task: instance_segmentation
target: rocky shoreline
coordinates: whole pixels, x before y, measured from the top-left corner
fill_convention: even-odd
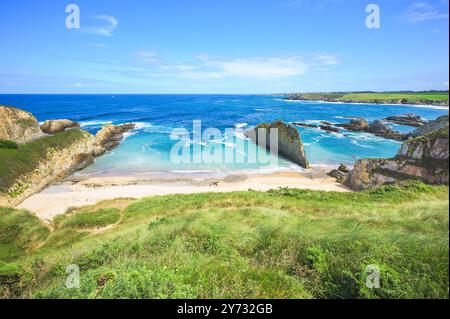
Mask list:
[[[329,176],[336,178],[337,181],[347,186],[353,190],[359,191],[376,188],[385,185],[393,184],[409,180],[418,180],[430,184],[449,184],[449,129],[448,116],[443,116],[425,125],[412,133],[407,140],[403,144],[395,157],[387,159],[363,159],[356,162],[352,170],[347,169],[343,164],[338,169],[330,171]]]
[[[123,138],[123,134],[135,128],[135,124],[115,125],[105,125],[95,136],[81,129],[78,123],[68,120],[59,120],[47,121],[39,127],[38,121],[32,114],[16,108],[0,106],[0,140],[8,141],[20,145],[31,148],[30,144],[38,150],[41,157],[32,162],[32,167],[28,167],[18,170],[10,165],[3,168],[5,176],[11,176],[15,177],[11,182],[0,180],[0,205],[7,206],[13,206],[18,204],[28,197],[40,191],[46,187],[62,180],[73,173],[90,165],[95,158],[118,146]],[[9,160],[14,162],[14,155],[10,155]],[[45,151],[38,149],[45,147]],[[25,154],[25,156],[32,156],[32,154]],[[62,138],[64,143],[59,142]]]

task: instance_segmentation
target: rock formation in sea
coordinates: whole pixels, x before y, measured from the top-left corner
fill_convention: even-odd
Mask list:
[[[416,127],[420,127],[426,124],[428,122],[419,116],[414,114],[406,114],[404,115],[390,116],[385,118],[385,120],[396,124],[409,126]]]
[[[274,128],[278,130],[278,154],[283,157],[305,168],[309,168],[309,164],[299,131],[294,127],[280,120],[271,123],[273,124],[267,123],[260,124],[245,133],[245,135],[253,140],[257,144],[263,147],[270,148],[270,133],[275,132]],[[264,137],[258,135],[264,131]],[[259,129],[265,129],[262,131]]]
[[[334,124],[337,126],[348,130],[354,132],[363,132],[373,134],[376,136],[380,137],[399,141],[403,141],[407,139],[407,136],[391,129],[384,121],[378,119],[369,124],[364,118],[352,118],[349,123]]]
[[[18,109],[8,107],[7,111],[0,109],[1,122],[0,127],[1,139],[23,143],[27,141],[32,141],[17,150],[18,155],[12,155],[5,150],[0,149],[9,161],[14,161],[14,156],[29,157],[27,156],[39,157],[32,161],[25,161],[30,167],[23,167],[19,170],[7,165],[3,168],[6,172],[0,176],[9,176],[8,180],[0,180],[0,205],[17,205],[26,198],[48,186],[65,178],[76,171],[84,168],[91,164],[95,158],[118,146],[123,137],[124,133],[135,128],[135,124],[116,125],[107,125],[94,136],[79,128],[73,128],[65,132],[63,127],[68,128],[65,124],[54,126],[50,125],[53,129],[47,130],[60,133],[53,136],[43,134],[34,116]],[[27,138],[17,138],[21,131],[27,133]],[[53,121],[53,123],[69,123],[64,121]],[[40,150],[32,154],[26,153],[34,150]]]
[[[117,147],[121,142],[123,138],[123,134],[136,128],[136,124],[132,124],[114,125],[108,124],[103,127],[96,135],[96,139],[101,147],[106,150],[111,150]]]
[[[300,122],[295,122],[291,123],[292,125],[302,127],[310,128],[314,128],[319,129],[328,133],[338,133],[340,132],[339,128],[335,127],[333,123],[325,121],[321,121],[320,123],[322,123],[319,125],[306,123]]]
[[[68,129],[75,128],[79,128],[80,126],[78,123],[70,120],[65,119],[63,120],[50,120],[43,122],[45,123],[40,126],[40,129],[46,134],[51,134],[51,135],[63,132]]]
[[[30,113],[16,108],[4,106],[0,106],[0,140],[6,140],[15,142],[19,144],[30,142],[44,136],[44,134],[39,127],[39,124],[35,117]]]
[[[345,175],[339,174],[338,179],[352,189],[359,191],[367,189],[376,188],[388,184],[393,184],[399,181],[408,180],[420,180],[429,184],[449,184],[449,126],[420,137],[410,139],[404,143],[398,153],[394,158],[386,159],[363,159],[356,162],[352,171]],[[334,171],[333,175],[337,175]]]

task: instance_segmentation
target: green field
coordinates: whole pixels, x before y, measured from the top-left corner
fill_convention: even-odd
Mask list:
[[[400,100],[404,99],[410,102],[415,102],[417,103],[421,101],[449,101],[449,95],[440,93],[439,94],[435,93],[417,93],[419,94],[413,93],[356,93],[352,94],[345,94],[339,99],[344,100],[377,100],[381,101]]]
[[[381,103],[425,104],[448,105],[449,97],[448,92],[382,92],[378,93],[374,92],[366,92],[358,93],[360,92],[351,93],[337,92],[335,93],[306,93],[288,94],[288,99],[309,100],[320,100],[341,102],[346,101],[354,102]]]
[[[4,208],[0,210],[0,296],[4,298],[287,298],[449,298],[449,286],[448,187],[411,183],[402,187],[392,186],[361,193],[331,193],[302,190],[278,190],[265,193],[252,191],[238,193],[185,195],[154,197],[138,200],[124,199],[104,202],[94,206],[70,211],[67,215],[58,217],[49,228],[27,212]],[[79,265],[82,281],[79,289],[67,289],[64,285],[67,276],[66,269],[69,264]],[[381,275],[381,286],[378,290],[366,287],[367,265],[377,265]]]

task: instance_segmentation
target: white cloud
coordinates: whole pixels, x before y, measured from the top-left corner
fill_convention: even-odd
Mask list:
[[[78,82],[73,84],[75,85],[74,86],[77,88],[82,88],[84,85],[82,83]]]
[[[446,12],[442,12],[436,7],[425,2],[414,2],[404,14],[407,21],[411,23],[417,23],[432,20],[440,20],[449,18],[449,14]]]
[[[310,66],[299,56],[290,56],[288,57],[267,57],[269,58],[260,57],[233,59],[203,57],[201,60],[203,67],[213,70],[207,73],[215,77],[241,77],[246,78],[273,79],[294,76],[304,74],[307,72]]]
[[[103,26],[98,26],[82,28],[80,29],[83,33],[104,36],[108,36],[108,37],[112,36],[114,31],[117,27],[118,25],[118,21],[115,17],[104,14],[94,17],[94,19],[101,21],[105,23]]]
[[[283,55],[268,57],[251,57],[231,58],[210,56],[205,54],[199,55],[195,57],[188,62],[177,60],[168,62],[154,52],[144,51],[134,53],[144,64],[141,68],[129,67],[121,70],[122,76],[129,72],[130,76],[146,78],[147,77],[153,77],[180,78],[198,80],[217,80],[225,78],[265,80],[277,80],[325,71],[330,67],[339,63],[338,58],[330,54],[299,54]]]

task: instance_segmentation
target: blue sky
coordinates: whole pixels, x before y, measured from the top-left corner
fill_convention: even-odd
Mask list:
[[[0,0],[0,93],[268,93],[302,91],[411,90],[448,89],[449,52],[448,48],[449,0],[271,0],[68,0]],[[77,4],[81,12],[81,29],[67,29],[65,22],[68,15],[65,11],[66,5],[72,3]],[[367,29],[365,22],[367,16],[366,7],[370,2],[380,6],[381,28]]]

